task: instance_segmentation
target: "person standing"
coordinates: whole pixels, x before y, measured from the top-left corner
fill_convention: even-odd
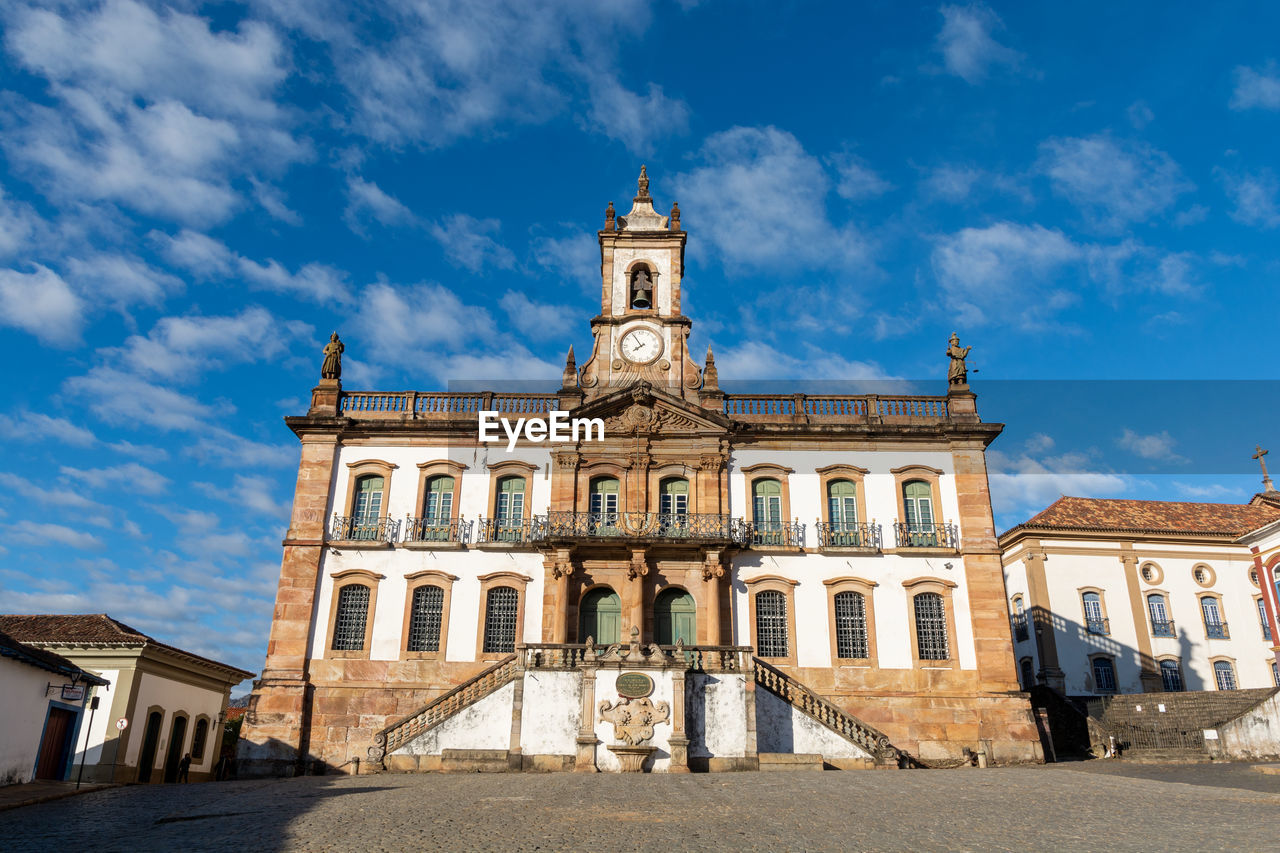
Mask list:
[[[190,753],[186,753],[180,761],[178,770],[177,781],[183,783],[189,782],[189,771],[192,760]]]

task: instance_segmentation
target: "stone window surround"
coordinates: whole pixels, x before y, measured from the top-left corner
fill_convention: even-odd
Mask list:
[[[525,484],[523,507],[523,517],[526,522],[532,518],[532,490],[533,474],[539,470],[537,465],[519,460],[509,460],[485,466],[490,473],[490,495],[487,503],[489,519],[496,519],[499,494],[498,485],[501,479],[511,476],[518,477],[524,480]]]
[[[1208,658],[1211,689],[1215,691],[1219,690],[1217,679],[1216,664],[1221,663],[1227,663],[1230,667],[1233,681],[1236,685],[1236,689],[1240,689],[1239,673],[1236,658],[1226,655],[1216,655]]]
[[[512,570],[503,570],[479,576],[480,588],[475,655],[475,661],[497,662],[507,657],[507,653],[483,652],[489,590],[498,587],[511,587],[517,591],[517,608],[515,645],[524,642],[525,612],[527,584],[533,579]]]
[[[834,665],[842,665],[873,669],[878,668],[873,592],[878,583],[858,577],[850,576],[843,576],[822,581],[828,590],[827,597],[831,659]],[[863,597],[865,612],[868,658],[842,658],[838,656],[835,602],[836,595],[842,592],[859,592]]]
[[[785,524],[793,521],[789,498],[789,475],[794,473],[794,469],[774,463],[758,463],[739,469],[745,478],[746,488],[746,517],[754,522],[754,486],[757,480],[777,480],[780,485],[781,507],[781,521]]]
[[[371,459],[347,463],[349,471],[348,484],[344,515],[350,518],[354,513],[354,505],[357,482],[361,477],[369,475],[382,476],[384,480],[383,494],[380,506],[380,519],[386,519],[388,514],[390,489],[393,470],[399,466],[379,459]]]
[[[323,659],[370,659],[374,622],[379,584],[386,576],[364,569],[347,569],[331,575],[333,582],[330,594],[330,611],[323,655]],[[365,636],[362,649],[356,650],[336,650],[332,648],[334,631],[341,589],[356,584],[366,586],[370,588],[369,605],[366,615]]]
[[[437,570],[424,570],[405,575],[406,582],[404,611],[400,647],[400,660],[444,660],[447,644],[452,585],[459,577]],[[438,651],[408,651],[408,647],[414,591],[421,586],[437,586],[443,591]]]
[[[890,469],[895,478],[895,489],[898,521],[905,524],[908,520],[905,510],[904,489],[907,484],[914,481],[922,481],[930,484],[933,512],[933,524],[937,525],[946,523],[942,510],[942,498],[939,478],[947,472],[940,469],[918,464]]]
[[[1155,586],[1163,584],[1165,574],[1163,568],[1156,562],[1152,560],[1143,560],[1139,567],[1139,577],[1143,583]],[[1142,573],[1149,568],[1153,574],[1149,580],[1144,577]]]
[[[588,513],[590,509],[590,485],[593,480],[604,478],[616,479],[619,484],[618,513],[630,512],[629,503],[627,468],[620,461],[598,459],[580,464],[575,474],[576,482],[575,511],[581,513]]]
[[[820,468],[815,471],[820,477],[820,503],[823,523],[831,524],[829,490],[830,483],[841,480],[848,480],[854,484],[857,510],[859,523],[865,524],[871,521],[867,514],[864,478],[870,473],[868,469],[846,464],[835,464]]]
[[[468,466],[451,460],[443,459],[439,459],[417,464],[419,477],[414,518],[422,518],[425,508],[426,487],[429,480],[436,476],[450,476],[454,478],[454,484],[450,522],[457,522],[459,515],[461,498],[462,472],[467,470]]]
[[[1089,668],[1088,674],[1091,685],[1091,692],[1097,695],[1114,695],[1120,693],[1120,677],[1118,667],[1117,656],[1109,652],[1095,652],[1088,655]],[[1114,686],[1109,690],[1100,690],[1096,681],[1094,662],[1099,659],[1107,659],[1111,664]]]
[[[1149,630],[1154,631],[1149,600],[1150,596],[1157,595],[1163,597],[1166,616],[1166,619],[1171,622],[1175,621],[1172,612],[1172,598],[1170,592],[1162,588],[1148,588],[1141,591],[1141,604],[1146,613],[1146,618]],[[1169,639],[1166,636],[1157,639]]]
[[[751,640],[755,640],[757,621],[756,595],[760,592],[772,590],[783,594],[786,608],[788,639],[786,657],[765,657],[761,655],[762,659],[776,665],[797,666],[797,645],[794,588],[800,582],[777,575],[770,574],[742,580],[748,591]]]
[[[1081,626],[1085,628],[1086,633],[1088,633],[1088,614],[1085,606],[1084,597],[1086,593],[1096,593],[1099,597],[1099,604],[1102,616],[1108,627],[1108,635],[1110,634],[1109,615],[1105,589],[1095,586],[1084,586],[1077,588],[1077,600],[1081,610]],[[1146,606],[1145,592],[1142,605]]]
[[[191,749],[187,751],[192,755],[192,767],[202,765],[206,754],[209,750],[210,740],[214,737],[213,720],[208,714],[199,714],[191,725]],[[201,721],[206,722],[206,730],[205,741],[199,754],[195,753],[195,733]]]
[[[960,665],[956,638],[956,622],[954,612],[952,592],[959,585],[955,582],[947,579],[927,576],[921,576],[901,582],[907,593],[906,603],[908,614],[908,623],[914,669],[956,669]],[[939,594],[942,598],[947,625],[947,637],[949,658],[945,660],[922,660],[919,656],[919,642],[915,614],[915,596],[926,591]]]
[[[1220,623],[1225,626],[1228,624],[1224,607],[1222,594],[1215,592],[1204,592],[1196,594],[1197,604],[1202,626],[1205,632],[1205,638],[1209,640],[1207,623],[1205,616],[1203,603],[1205,599],[1212,599],[1216,602]],[[1231,637],[1228,635],[1227,640]]]
[[[1191,570],[1191,576],[1193,581],[1200,587],[1204,589],[1210,589],[1216,585],[1217,578],[1215,570],[1206,563],[1200,562],[1194,565]],[[1206,575],[1206,582],[1202,583],[1196,579],[1196,570],[1203,569]]]
[[[661,484],[663,480],[682,479],[688,484],[688,514],[698,514],[697,501],[698,492],[697,483],[697,470],[682,462],[665,462],[660,465],[651,467],[648,474],[648,489],[650,512],[657,513],[661,511]]]

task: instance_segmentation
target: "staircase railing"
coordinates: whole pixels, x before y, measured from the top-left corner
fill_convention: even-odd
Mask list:
[[[512,654],[468,680],[433,700],[415,712],[377,732],[367,753],[371,762],[381,765],[386,755],[467,707],[515,680],[519,672],[516,655]]]
[[[854,743],[874,756],[879,763],[896,763],[901,756],[901,751],[894,747],[886,735],[852,716],[784,672],[757,658],[753,658],[756,684],[764,688],[837,734]]]

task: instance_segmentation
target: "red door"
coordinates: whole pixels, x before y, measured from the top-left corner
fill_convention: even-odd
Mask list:
[[[36,778],[43,780],[62,780],[70,748],[77,714],[61,708],[51,708],[47,719],[36,768]]]

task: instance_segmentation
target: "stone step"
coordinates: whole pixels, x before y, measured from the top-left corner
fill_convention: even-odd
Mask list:
[[[509,754],[506,750],[458,749],[444,749],[441,753],[440,769],[445,772],[472,772],[491,773],[506,772],[510,771]]]
[[[759,753],[759,771],[764,772],[816,771],[822,771],[824,767],[824,760],[822,754],[810,753]]]

